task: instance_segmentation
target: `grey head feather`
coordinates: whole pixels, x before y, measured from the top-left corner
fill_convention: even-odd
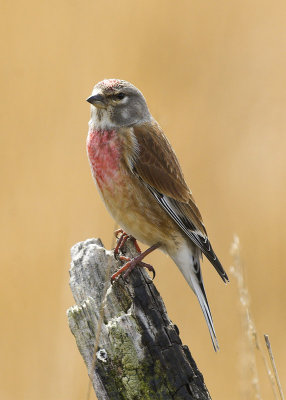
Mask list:
[[[95,85],[92,94],[101,94],[104,98],[104,104],[99,107],[92,106],[92,118],[97,120],[95,122],[103,127],[107,127],[108,125],[116,127],[131,126],[145,122],[150,121],[152,118],[144,97],[140,90],[127,81],[115,79],[105,79]],[[120,99],[120,94],[123,98]]]

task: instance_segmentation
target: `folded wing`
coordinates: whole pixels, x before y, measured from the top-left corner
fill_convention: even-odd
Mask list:
[[[224,281],[228,281],[227,275],[215,254],[208,239],[201,215],[195,203],[191,193],[185,181],[176,156],[163,132],[154,120],[150,128],[150,123],[133,127],[135,136],[139,146],[139,155],[133,162],[133,171],[152,194],[158,202],[182,230],[203,253],[208,258]]]

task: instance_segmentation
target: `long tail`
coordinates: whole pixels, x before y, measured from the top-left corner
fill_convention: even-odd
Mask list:
[[[199,282],[193,282],[194,291],[199,301],[202,310],[206,321],[208,326],[209,331],[213,345],[215,351],[218,351],[219,349],[218,341],[216,335],[213,322],[212,316],[209,305],[207,299],[203,283],[203,281]]]
[[[190,248],[184,246],[176,256],[172,257],[197,297],[204,315],[209,331],[215,352],[219,350],[219,346],[214,327],[212,316],[205,291],[201,271],[199,254],[194,256]]]

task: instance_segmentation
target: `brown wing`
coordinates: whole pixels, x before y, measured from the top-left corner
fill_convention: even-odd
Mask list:
[[[206,231],[202,221],[202,218],[184,178],[176,156],[169,143],[158,124],[154,121],[152,124],[148,123],[133,127],[134,132],[139,148],[139,154],[133,161],[133,171],[143,182],[159,203],[182,230],[192,241],[203,252],[213,265],[223,280],[227,281],[228,277],[214,252],[208,239]]]
[[[139,146],[139,155],[133,164],[136,171],[143,181],[155,189],[160,193],[180,202],[183,211],[187,219],[189,219],[197,229],[206,234],[205,228],[202,222],[202,218],[189,189],[185,181],[177,158],[172,148],[163,132],[156,122],[153,122],[150,127],[150,123],[132,127]]]

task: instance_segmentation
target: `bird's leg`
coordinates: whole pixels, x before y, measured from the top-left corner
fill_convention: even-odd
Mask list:
[[[159,247],[160,247],[160,243],[157,243],[152,246],[131,260],[129,257],[120,256],[120,260],[125,261],[127,261],[125,265],[112,275],[111,279],[111,283],[113,283],[115,279],[119,276],[124,272],[125,272],[123,276],[124,278],[130,274],[130,273],[135,267],[137,265],[140,267],[144,267],[146,268],[153,273],[153,280],[155,276],[155,271],[153,267],[149,264],[147,264],[141,261],[146,257],[146,256]]]
[[[127,239],[128,239],[128,235],[121,229],[119,229],[115,231],[115,235],[118,240],[116,246],[114,250],[114,254],[116,257],[119,253],[119,252],[124,245]],[[119,233],[121,235],[118,237]]]
[[[132,240],[137,251],[137,252],[141,253],[141,250],[138,244],[136,239],[133,236],[129,235],[121,229],[119,229],[115,231],[115,235],[117,239],[118,238],[117,244],[114,250],[114,254],[115,256],[119,254],[119,252],[123,247],[129,237]],[[119,233],[121,235],[118,237]]]
[[[124,274],[123,277],[124,279],[129,276],[129,275],[136,266],[137,266],[148,269],[153,274],[152,279],[153,280],[155,279],[156,273],[154,267],[151,265],[142,261],[139,262],[133,266],[128,268]]]
[[[138,244],[137,240],[132,236],[129,237],[131,238],[133,242],[137,252],[140,253],[141,253],[141,249]]]

